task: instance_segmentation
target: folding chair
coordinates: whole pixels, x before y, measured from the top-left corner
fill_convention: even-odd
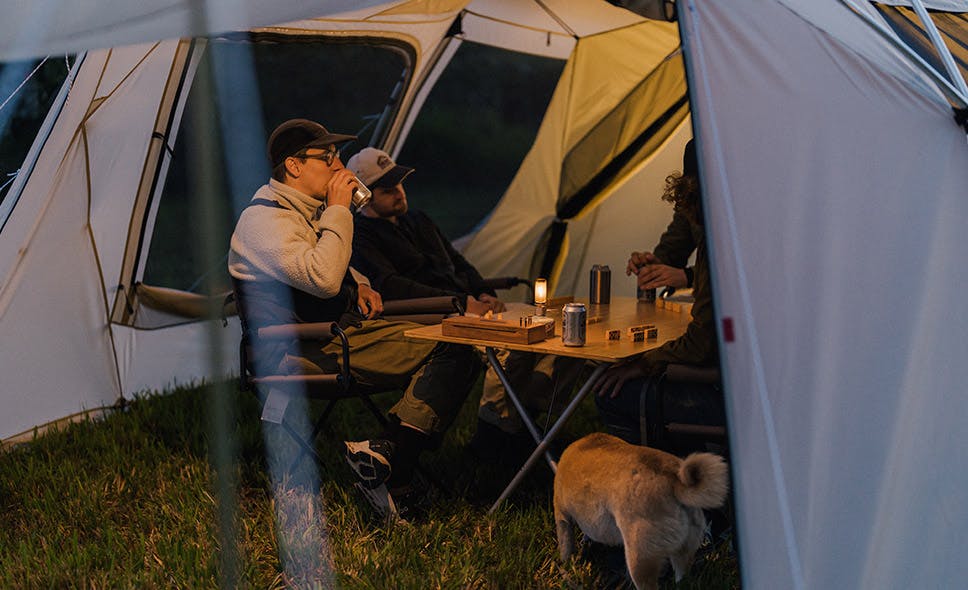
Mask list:
[[[242,335],[239,348],[239,391],[252,391],[264,406],[270,391],[274,389],[282,393],[327,402],[323,412],[315,422],[310,436],[305,438],[281,415],[278,423],[300,448],[300,452],[292,461],[288,471],[292,472],[307,453],[318,462],[322,461],[313,444],[338,401],[354,398],[359,400],[384,428],[390,423],[371,398],[372,395],[395,390],[391,387],[376,387],[357,382],[351,375],[351,358],[348,337],[336,322],[272,325],[253,330],[247,324],[244,298],[238,297],[238,285],[234,298],[242,328]],[[321,347],[337,337],[341,344],[339,372],[322,374],[274,373],[257,363],[257,343],[264,345],[273,343],[312,342]],[[383,318],[388,319],[403,320],[426,324],[437,323],[450,314],[463,312],[456,297],[433,297],[385,302]]]
[[[667,450],[675,439],[689,438],[698,441],[709,441],[725,446],[727,435],[726,426],[671,421],[667,419],[665,411],[666,385],[672,383],[707,385],[712,390],[722,391],[720,369],[716,366],[699,366],[679,364],[670,364],[647,397],[645,410],[646,418],[643,424],[643,443],[649,446]]]
[[[530,280],[518,277],[507,276],[505,277],[498,277],[488,278],[484,280],[485,285],[494,290],[504,290],[511,289],[519,285],[526,285],[528,288],[528,297],[533,299],[533,288],[532,283]]]
[[[518,277],[507,276],[509,277],[498,277],[488,278],[484,280],[485,285],[492,289],[496,290],[509,289],[517,286],[523,284],[531,288],[532,284],[530,280]]]

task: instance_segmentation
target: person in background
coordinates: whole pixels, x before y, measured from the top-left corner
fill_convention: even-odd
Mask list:
[[[379,319],[383,299],[366,277],[350,266],[355,221],[350,209],[352,194],[360,182],[341,162],[336,145],[355,137],[332,133],[319,123],[295,118],[279,125],[269,137],[267,150],[273,176],[254,196],[240,215],[232,237],[228,265],[250,331],[268,325],[307,322],[338,322],[349,338],[353,376],[361,383],[404,388],[403,398],[390,410],[391,428],[376,439],[346,443],[346,456],[359,481],[357,486],[382,515],[406,519],[409,510],[423,498],[412,482],[419,455],[437,444],[442,433],[450,426],[480,372],[480,360],[472,348],[458,345],[407,340],[403,333],[416,324]],[[339,340],[322,346],[284,347],[260,351],[259,364],[275,373],[332,373],[338,369]]]
[[[693,287],[694,301],[691,312],[691,320],[684,335],[631,360],[611,367],[594,386],[599,412],[609,432],[633,444],[641,444],[646,394],[653,390],[654,381],[662,375],[667,365],[674,363],[699,366],[714,366],[718,364],[718,352],[714,321],[708,259],[704,235],[702,206],[695,143],[691,139],[685,147],[682,174],[674,173],[667,177],[663,199],[674,205],[673,219],[652,253],[633,252],[628,263],[628,272],[636,274],[639,289],[663,287]],[[714,425],[725,425],[725,413],[722,393],[717,385],[665,383],[664,411],[668,420]],[[685,265],[694,250],[696,255],[694,267],[688,269]]]
[[[454,248],[433,220],[423,212],[409,208],[404,181],[414,172],[413,168],[397,164],[385,151],[368,146],[349,159],[346,166],[373,191],[372,201],[357,214],[352,263],[371,278],[375,287],[388,300],[447,295],[459,297],[469,314],[502,313],[507,307],[487,285],[480,273]],[[486,373],[475,435],[470,444],[471,451],[484,460],[516,460],[534,447],[534,443],[495,372],[490,366]],[[564,402],[584,363],[575,359],[502,350],[497,355],[512,385],[526,408],[535,412],[548,411],[554,402]]]

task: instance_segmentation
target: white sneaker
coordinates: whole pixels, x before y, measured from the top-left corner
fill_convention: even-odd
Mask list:
[[[374,490],[382,486],[389,478],[391,474],[390,460],[393,453],[393,444],[386,440],[379,439],[356,442],[344,441],[346,461],[358,477],[358,485],[370,490]]]

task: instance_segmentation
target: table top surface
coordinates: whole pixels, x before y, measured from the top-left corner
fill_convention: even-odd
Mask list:
[[[586,345],[578,347],[566,346],[561,341],[561,309],[548,309],[546,315],[555,320],[555,336],[534,344],[521,344],[442,335],[440,324],[406,330],[405,335],[411,338],[508,349],[610,362],[614,362],[636,356],[683,334],[691,319],[688,305],[683,305],[679,311],[657,308],[655,304],[642,302],[630,297],[619,297],[604,305],[589,305],[586,298],[575,301],[585,303],[589,322],[586,329]],[[628,331],[629,327],[653,323],[658,329],[658,339],[634,342]],[[516,323],[521,316],[533,314],[534,306],[512,305],[502,318]],[[613,329],[621,330],[620,340],[606,340],[606,332]]]

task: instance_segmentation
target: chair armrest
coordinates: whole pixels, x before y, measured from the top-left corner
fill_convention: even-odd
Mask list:
[[[494,277],[485,279],[484,284],[489,288],[495,290],[509,289],[521,284],[531,287],[531,282],[530,280],[518,277],[509,276],[507,277]]]
[[[428,314],[447,314],[456,313],[461,310],[460,303],[457,296],[441,296],[437,297],[430,297],[384,301],[384,307],[383,316],[417,315]]]
[[[338,331],[338,325],[332,322],[316,323],[284,324],[263,327],[258,329],[257,336],[260,340],[316,340],[325,341],[332,340]]]
[[[698,383],[715,384],[719,382],[721,378],[720,371],[717,366],[702,366],[678,364],[670,364],[666,367],[665,376],[667,380],[675,382],[683,382]]]

